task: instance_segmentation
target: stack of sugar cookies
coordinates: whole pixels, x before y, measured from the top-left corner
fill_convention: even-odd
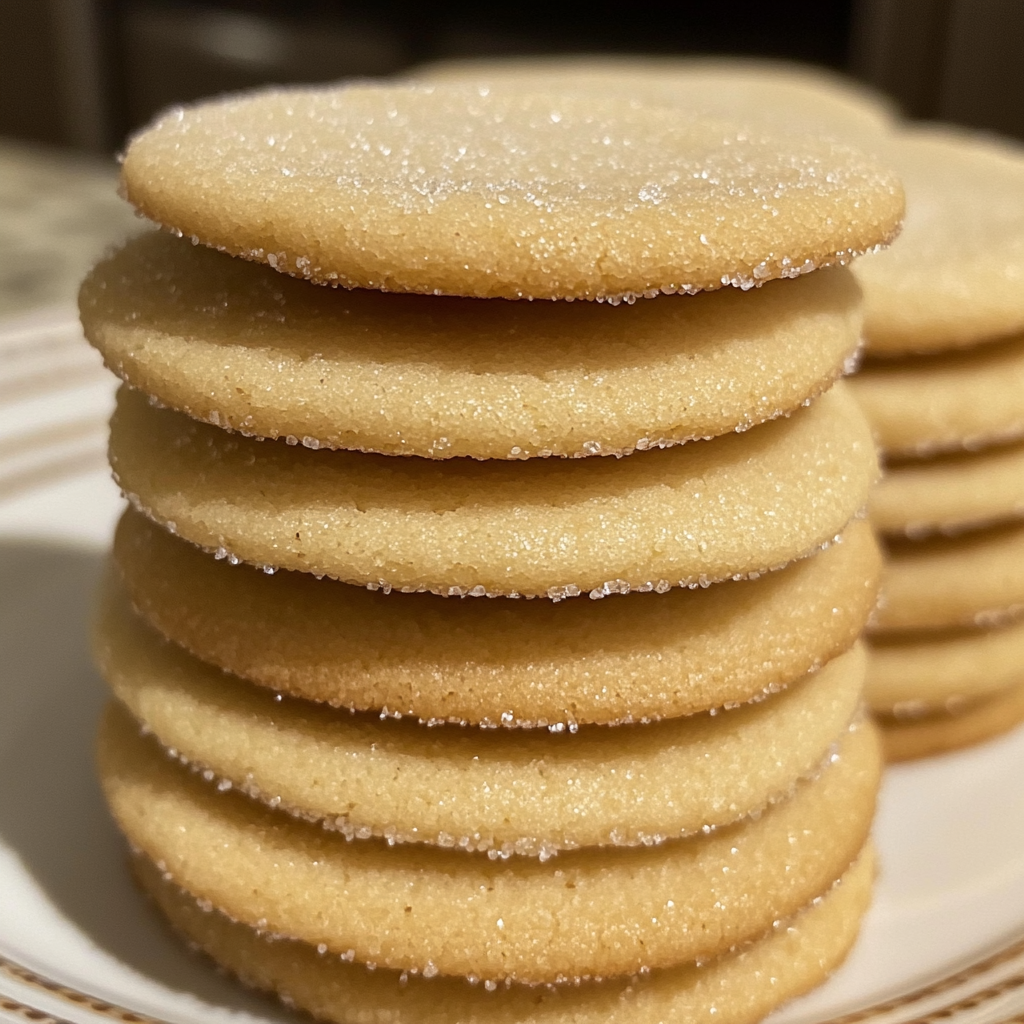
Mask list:
[[[236,974],[330,1021],[752,1021],[823,979],[852,945],[874,872],[868,838],[881,762],[877,734],[858,714],[866,658],[855,642],[875,602],[880,557],[861,511],[877,469],[868,424],[838,378],[860,337],[859,291],[842,262],[893,237],[903,212],[900,184],[872,161],[826,141],[784,142],[635,105],[453,87],[350,87],[254,95],[172,113],[131,144],[123,170],[128,198],[173,233],[141,237],[97,267],[81,291],[85,332],[125,382],[112,423],[111,463],[132,507],[121,521],[97,630],[96,657],[116,697],[101,729],[99,764],[110,808],[133,846],[136,875],[179,931]]]
[[[1009,729],[1024,718],[1024,538],[1024,220],[1024,152],[1017,148],[946,129],[924,128],[904,131],[884,148],[908,186],[907,230],[893,250],[861,261],[856,270],[865,292],[868,362],[853,383],[887,458],[887,474],[872,499],[871,520],[887,538],[888,556],[883,595],[872,642],[868,696],[883,725],[887,753],[893,760],[921,756],[976,742]]]

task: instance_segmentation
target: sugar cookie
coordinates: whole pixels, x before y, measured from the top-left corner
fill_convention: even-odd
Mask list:
[[[938,537],[921,541],[892,540],[883,574],[882,595],[873,625],[882,631],[943,628],[953,626],[995,624],[1024,608],[1024,525],[1012,524],[950,538]]]
[[[442,60],[413,70],[412,78],[419,81],[542,89],[591,96],[605,95],[628,97],[639,102],[685,110],[690,115],[766,124],[780,130],[858,138],[891,131],[897,122],[897,109],[887,98],[851,79],[817,68],[778,61],[739,58],[583,56],[556,56]]]
[[[1024,442],[1010,445],[995,446],[976,452],[946,454],[926,460],[905,461],[888,466],[882,479],[872,492],[869,504],[871,523],[882,533],[918,536],[936,532],[951,532],[990,524],[1024,515]]]
[[[899,243],[889,252],[870,255],[854,267],[865,291],[866,339],[869,351],[884,353],[930,352],[969,345],[1024,329],[1024,150],[1016,143],[995,141],[981,134],[950,128],[912,127],[871,148],[897,170],[907,190],[907,218]]]
[[[644,453],[622,460],[595,459],[521,462],[405,459],[340,451],[314,451],[232,435],[170,411],[151,408],[143,397],[122,389],[111,425],[110,459],[115,476],[132,503],[191,542],[247,562],[321,574],[372,587],[475,596],[490,594],[569,596],[696,585],[771,568],[808,554],[837,535],[865,502],[878,470],[867,424],[853,401],[839,384],[809,408],[741,434]]]
[[[681,589],[602,602],[448,601],[429,595],[382,594],[301,573],[266,574],[256,568],[216,560],[129,510],[116,528],[114,555],[133,604],[156,628],[206,662],[284,693],[340,706],[442,722],[573,729],[577,723],[618,723],[678,716],[766,695],[818,668],[852,644],[877,601],[881,555],[866,522],[853,521],[837,543],[818,554],[755,580],[731,581],[697,592]]]
[[[152,863],[137,854],[132,860],[136,878],[179,932],[245,983],[279,994],[286,1003],[338,1024],[363,1024],[368,1020],[400,1024],[663,1024],[665,1020],[704,1024],[755,1024],[773,1009],[821,982],[847,956],[870,900],[875,864],[874,852],[869,844],[836,886],[792,919],[778,923],[764,939],[699,967],[692,964],[635,977],[612,979],[570,987],[536,988],[518,985],[493,991],[461,979],[424,978],[381,969],[370,972],[361,964],[350,964],[319,954],[305,943],[267,938],[217,912],[203,911],[194,898],[164,879]]]
[[[692,297],[668,296],[614,309],[592,304],[460,299],[314,288],[261,267],[155,232],[137,238],[94,269],[81,290],[80,307],[85,334],[119,377],[165,404],[218,426],[314,446],[433,457],[523,458],[539,455],[620,454],[743,429],[792,410],[833,383],[860,341],[860,293],[849,271],[839,268],[742,294],[733,289]]]
[[[854,393],[869,419],[882,450],[893,455],[918,455],[960,448],[974,448],[1024,435],[1024,334],[1004,341],[984,345],[968,351],[890,361],[874,361],[849,380]]]
[[[847,734],[836,758],[814,782],[799,783],[792,798],[772,806],[756,820],[647,848],[601,848],[566,852],[543,864],[533,857],[494,861],[485,855],[418,844],[391,846],[377,839],[352,841],[215,787],[166,757],[152,738],[143,738],[126,712],[112,706],[104,720],[100,741],[100,777],[114,816],[130,841],[183,888],[243,923],[326,947],[327,952],[394,969],[531,982],[549,982],[654,969],[721,953],[768,930],[774,920],[794,914],[845,872],[868,836],[881,767],[877,735],[867,722]]]
[[[869,648],[866,695],[871,708],[880,713],[891,713],[898,707],[912,711],[938,710],[950,704],[992,695],[1024,681],[1024,620],[996,628],[949,630],[921,635],[876,637]]]
[[[342,712],[303,701],[277,701],[272,694],[203,664],[162,638],[130,611],[118,587],[108,580],[94,642],[95,661],[112,690],[147,731],[189,764],[263,801],[355,837],[383,836],[398,842],[420,841],[469,849],[546,856],[559,848],[650,843],[730,823],[788,795],[797,779],[817,771],[854,716],[863,690],[865,655],[860,645],[784,692],[756,704],[647,725],[584,728],[574,735],[482,731],[450,725],[434,728]]]
[[[610,299],[753,285],[838,263],[893,239],[903,216],[903,192],[896,177],[874,160],[837,143],[810,137],[773,139],[752,131],[629,102],[449,86],[362,85],[263,91],[171,111],[131,141],[122,166],[126,197],[146,216],[199,241],[317,282],[372,289],[481,297]]]
[[[1005,733],[1024,721],[1024,683],[987,698],[955,713],[939,713],[916,719],[880,719],[882,740],[886,761],[893,762],[914,759],[938,754],[983,742]]]

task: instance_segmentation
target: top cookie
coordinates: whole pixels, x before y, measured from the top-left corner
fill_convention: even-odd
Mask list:
[[[820,133],[847,138],[863,137],[893,130],[898,119],[896,108],[883,96],[857,82],[822,69],[779,61],[729,58],[705,58],[594,56],[575,57],[562,55],[553,57],[467,59],[436,62],[414,71],[414,80],[430,82],[511,85],[595,95],[618,95],[649,104],[684,109],[697,116],[761,123],[783,130]]]
[[[849,269],[838,268],[743,294],[731,289],[694,297],[668,296],[614,309],[592,304],[463,299],[318,288],[156,231],[136,239],[95,268],[81,289],[80,308],[85,334],[123,380],[174,408],[219,426],[305,445],[431,457],[515,458],[620,454],[741,430],[790,411],[831,385],[860,341],[860,293]]]
[[[908,201],[906,228],[892,251],[859,261],[854,270],[865,292],[865,334],[868,351],[883,353],[931,352],[967,346],[1024,329],[1024,148],[951,129],[919,128],[901,133],[883,146],[882,155],[897,168],[907,188]]]
[[[903,190],[893,174],[855,150],[821,139],[779,139],[613,98],[570,97],[453,86],[351,86],[260,92],[173,111],[132,141],[123,164],[123,183],[128,199],[155,221],[220,249],[317,282],[384,290],[483,297],[618,299],[755,284],[850,260],[852,256],[892,240],[903,216]]]

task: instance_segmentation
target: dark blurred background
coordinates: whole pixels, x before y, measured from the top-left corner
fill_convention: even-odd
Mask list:
[[[564,52],[729,53],[795,58],[845,70],[890,94],[909,116],[945,119],[1024,137],[1024,2],[1020,0],[787,0],[783,3],[572,4],[555,0],[522,0],[515,4],[378,0],[373,4],[315,0],[0,0],[0,135],[103,152],[115,151],[126,135],[168,104],[268,82],[321,81],[347,76],[387,75],[436,58]]]

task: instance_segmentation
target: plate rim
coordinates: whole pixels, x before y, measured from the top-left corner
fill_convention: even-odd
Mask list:
[[[902,1020],[900,1024],[935,1024],[939,1021],[949,1021],[955,1012],[982,1008],[996,999],[1024,988],[1024,936],[1017,936],[999,949],[949,974],[894,997],[851,1012],[823,1020],[820,1024],[868,1024],[896,1011],[904,1010],[979,979],[1005,965],[1019,959],[1021,969],[1005,978],[980,989],[970,991],[950,1003],[944,1003],[911,1020]],[[89,994],[72,986],[61,983],[23,965],[9,956],[0,954],[0,974],[76,1007],[83,1008],[125,1024],[172,1024],[166,1018],[156,1017]],[[15,1012],[37,1024],[73,1024],[25,1002],[0,990],[0,1008]],[[993,1020],[989,1024],[1009,1024],[1024,1019],[1024,1004],[1016,1009],[1010,1008],[1010,1016]]]

